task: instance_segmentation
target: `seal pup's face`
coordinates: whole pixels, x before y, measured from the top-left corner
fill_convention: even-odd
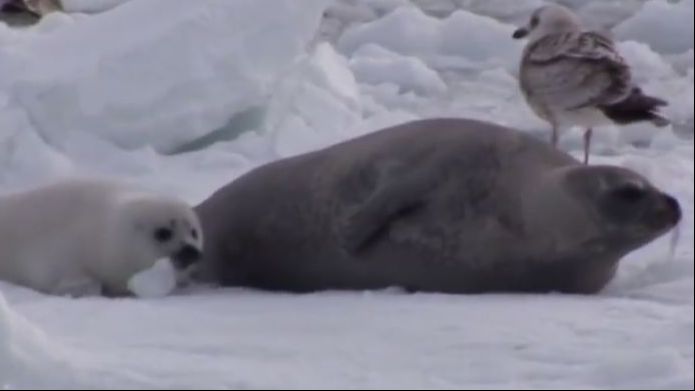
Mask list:
[[[144,264],[136,266],[143,269],[151,267],[159,258],[169,258],[175,267],[180,270],[185,270],[198,262],[202,258],[203,235],[200,223],[196,215],[190,207],[176,200],[166,200],[154,198],[134,201],[130,208],[130,215],[132,220],[135,236],[133,246],[140,247],[147,256],[142,257]]]
[[[588,201],[589,206],[586,217],[593,222],[596,232],[594,244],[607,249],[613,249],[619,253],[627,253],[648,243],[669,231],[680,223],[682,216],[680,205],[674,197],[659,190],[637,173],[620,167],[603,166],[576,168],[568,172],[566,179],[571,193],[582,201]]]
[[[151,194],[133,193],[119,194],[114,206],[108,212],[103,251],[104,262],[91,266],[91,273],[100,277],[104,282],[104,289],[107,294],[117,296],[129,294],[128,281],[140,272],[145,272],[157,264],[163,258],[169,260],[174,269],[176,284],[182,283],[187,273],[191,272],[201,259],[204,239],[199,220],[192,207],[181,201]]]
[[[526,26],[522,26],[513,33],[512,38],[517,39],[528,38],[531,42],[548,35],[566,32],[581,31],[581,22],[577,16],[569,9],[560,5],[548,5],[536,9],[531,16]]]

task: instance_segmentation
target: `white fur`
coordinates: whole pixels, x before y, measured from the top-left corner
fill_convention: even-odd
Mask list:
[[[62,10],[62,5],[60,0],[23,0],[26,7],[33,12],[41,16],[47,15],[49,13]]]
[[[103,292],[118,295],[128,294],[128,280],[139,272],[151,268],[159,258],[172,256],[185,242],[202,250],[202,234],[197,216],[187,204],[179,200],[139,190],[121,183],[104,180],[70,179],[30,190],[0,196],[0,280],[24,286],[49,294],[78,296],[91,295]],[[178,227],[172,239],[166,243],[157,242],[154,237],[154,229],[175,220]],[[197,238],[191,232],[195,229]]]

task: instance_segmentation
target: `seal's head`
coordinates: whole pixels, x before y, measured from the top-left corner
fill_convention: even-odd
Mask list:
[[[188,206],[176,200],[152,199],[145,199],[133,202],[130,206],[132,221],[135,225],[135,234],[143,247],[149,247],[156,259],[163,257],[169,257],[176,268],[186,269],[201,259],[203,240],[201,227],[196,215]]]
[[[527,38],[531,41],[534,41],[547,35],[581,30],[581,22],[577,16],[569,9],[560,5],[548,5],[536,9],[532,14],[527,24],[519,28],[513,33],[512,38],[517,39]]]
[[[672,196],[661,191],[639,174],[624,168],[609,166],[588,167],[576,168],[567,172],[566,182],[571,194],[588,203],[586,218],[592,221],[597,231],[597,244],[602,243],[621,252],[630,252],[648,243],[669,231],[681,222],[682,212],[678,201]]]
[[[675,198],[661,191],[637,173],[624,168],[608,166],[586,166],[570,165],[552,169],[531,183],[526,184],[521,196],[525,227],[523,232],[530,233],[527,240],[534,243],[538,257],[547,265],[557,265],[550,277],[552,281],[544,281],[545,285],[570,292],[597,292],[607,284],[614,274],[621,258],[660,237],[678,225],[682,217],[680,205]],[[549,279],[545,274],[542,279]]]
[[[666,233],[678,225],[682,217],[680,205],[676,199],[658,189],[646,179],[635,172],[624,168],[611,166],[580,166],[573,165],[554,169],[545,174],[538,183],[530,184],[523,195],[526,220],[536,232],[545,232],[543,236],[559,254],[583,254],[582,257],[618,259],[628,253],[645,245]]]
[[[164,197],[139,194],[129,194],[120,197],[117,207],[112,208],[108,235],[115,239],[107,241],[112,248],[104,249],[109,254],[118,254],[119,259],[97,268],[107,282],[107,290],[120,295],[126,288],[127,281],[139,272],[149,269],[160,259],[167,257],[178,274],[184,274],[195,267],[202,258],[203,234],[197,215],[188,205],[176,199],[169,199]]]

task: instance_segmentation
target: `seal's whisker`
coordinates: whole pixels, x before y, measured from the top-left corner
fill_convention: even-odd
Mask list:
[[[681,237],[681,229],[682,223],[678,223],[673,229],[671,234],[671,238],[669,246],[668,260],[673,261],[675,257],[675,252]]]

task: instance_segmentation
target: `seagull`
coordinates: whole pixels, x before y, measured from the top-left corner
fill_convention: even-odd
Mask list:
[[[610,124],[623,125],[647,121],[658,127],[668,126],[671,122],[657,111],[668,104],[665,100],[645,94],[632,78],[630,67],[618,51],[612,39],[602,32],[584,29],[578,16],[566,7],[554,4],[540,7],[533,12],[527,25],[519,28],[511,35],[515,39],[528,39],[520,61],[519,78],[520,89],[527,103],[535,114],[552,126],[552,146],[557,147],[560,129],[575,126],[584,128],[584,164],[588,164],[593,127]]]

